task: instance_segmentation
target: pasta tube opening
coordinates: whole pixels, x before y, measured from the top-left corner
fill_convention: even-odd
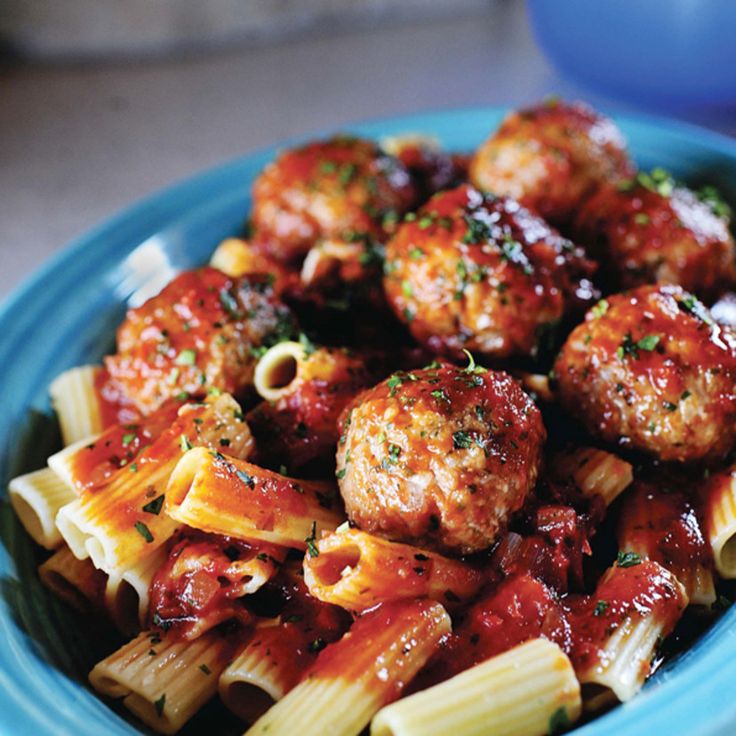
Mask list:
[[[299,364],[304,358],[304,349],[301,344],[291,341],[285,341],[277,344],[269,349],[261,358],[255,368],[254,381],[255,389],[263,399],[274,402],[289,392],[298,374]]]

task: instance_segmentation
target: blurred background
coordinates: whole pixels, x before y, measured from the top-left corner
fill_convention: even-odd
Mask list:
[[[127,204],[193,172],[280,140],[363,119],[433,109],[473,105],[521,105],[551,94],[584,99],[608,113],[645,112],[672,116],[736,136],[736,0],[305,0],[0,0],[0,298],[67,242]]]

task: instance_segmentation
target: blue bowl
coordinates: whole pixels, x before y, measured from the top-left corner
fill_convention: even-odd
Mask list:
[[[0,308],[0,385],[3,397],[0,418],[0,489],[14,475],[42,466],[47,455],[58,447],[58,431],[47,400],[47,386],[59,372],[71,366],[98,359],[112,347],[113,333],[130,299],[140,299],[158,289],[174,271],[204,262],[221,239],[239,231],[250,205],[249,188],[255,176],[276,153],[275,148],[247,156],[175,186],[136,205],[79,240],[46,265]],[[135,734],[139,728],[87,690],[85,677],[96,655],[93,640],[69,611],[42,588],[36,577],[37,550],[19,525],[1,491],[0,500],[0,734],[97,736],[101,734]],[[641,736],[659,732],[674,736],[732,736],[736,731],[736,607],[725,614],[693,647],[661,669],[635,700],[576,730],[578,736]],[[736,202],[736,142],[696,128],[649,119],[622,118],[618,121],[640,166],[663,165],[685,180],[718,182]],[[422,114],[352,126],[354,132],[372,137],[420,130],[435,135],[450,149],[469,150],[478,145],[501,120],[504,110],[485,108]]]
[[[562,74],[592,89],[642,104],[667,104],[678,106],[701,104],[720,107],[736,104],[736,44],[733,37],[736,26],[736,2],[732,0],[527,0],[533,32],[542,49]]]

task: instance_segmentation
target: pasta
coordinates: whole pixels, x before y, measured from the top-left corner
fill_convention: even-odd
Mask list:
[[[191,643],[181,641],[154,633],[145,632],[96,665],[89,675],[91,685],[101,693],[116,699],[123,698],[123,705],[147,725],[164,734],[176,733],[216,692],[218,678],[231,657],[232,645],[226,638],[208,634]]]
[[[301,683],[274,706],[246,732],[252,736],[259,734],[285,735],[299,732],[308,736],[329,733],[335,736],[357,736],[382,706],[398,697],[403,687],[428,659],[442,637],[451,630],[450,618],[439,603],[417,601],[388,604],[360,618],[340,641],[327,647],[304,677]],[[401,672],[400,679],[388,674]]]
[[[104,593],[107,582],[107,576],[101,571],[96,569],[89,559],[79,561],[66,546],[62,546],[38,568],[39,576],[44,585],[75,609],[83,613],[104,610]]]
[[[332,506],[337,506],[333,489],[329,484],[290,479],[252,464],[200,448],[188,452],[179,462],[171,476],[167,491],[167,511],[172,519],[195,528],[243,539],[255,539],[304,550],[308,539],[314,540],[322,531],[334,529],[345,518]]]
[[[470,669],[442,683],[383,708],[372,720],[371,736],[443,736],[450,733],[460,736],[544,736],[572,723],[579,717],[581,710],[580,687],[569,659],[558,646],[544,639],[533,639]]]
[[[95,566],[111,574],[121,574],[155,552],[171,535],[176,527],[176,521],[165,514],[160,514],[167,482],[182,454],[196,443],[219,448],[225,440],[231,453],[247,455],[251,451],[252,439],[238,406],[229,395],[223,394],[209,403],[185,406],[171,428],[162,434],[141,456],[138,462],[119,470],[101,492],[88,492],[61,509],[57,517],[57,526],[73,553],[80,559],[90,556]]]
[[[641,560],[633,552],[619,554],[619,563],[604,574],[589,604],[578,621],[582,635],[571,656],[580,683],[609,689],[621,702],[632,698],[644,683],[659,642],[670,633],[688,602],[687,595],[682,585],[672,574],[655,562]]]
[[[52,470],[44,468],[15,478],[9,483],[9,496],[12,507],[26,530],[35,542],[47,549],[54,549],[62,544],[62,537],[54,522],[61,507],[75,499],[75,492]]]
[[[102,410],[96,389],[96,385],[104,369],[100,366],[87,365],[70,369],[59,375],[52,383],[49,388],[52,404],[59,420],[64,445],[68,446],[102,431],[104,427]]]
[[[378,603],[406,598],[430,597],[448,606],[470,600],[478,591],[484,579],[478,569],[435,553],[407,545],[390,542],[354,529],[343,529],[324,537],[316,543],[318,555],[306,555],[304,562],[305,581],[312,595],[322,600],[356,611],[366,610]]]
[[[585,496],[599,495],[608,507],[633,481],[633,469],[631,464],[608,452],[590,447],[581,447],[554,457],[554,472],[561,477],[570,477]]]
[[[702,492],[703,498],[705,531],[712,553],[715,566],[719,574],[726,579],[736,578],[736,471],[732,468],[714,475],[706,483]]]
[[[445,152],[424,135],[397,136],[383,142],[340,135],[285,150],[255,178],[246,234],[221,241],[208,264],[173,275],[169,266],[135,294],[104,363],[65,370],[49,387],[64,443],[43,468],[11,480],[9,501],[30,537],[47,551],[39,579],[75,611],[112,624],[131,641],[100,661],[88,676],[93,687],[157,733],[176,733],[218,692],[221,703],[201,715],[204,729],[217,731],[207,718],[225,705],[249,735],[377,736],[541,736],[567,730],[582,715],[632,699],[666,654],[659,646],[676,628],[701,627],[725,605],[721,580],[736,573],[736,339],[697,299],[736,290],[736,248],[723,208],[710,193],[702,200],[663,172],[637,173],[611,122],[580,105],[549,101],[511,115],[473,155]]]
[[[711,606],[716,599],[712,564],[694,507],[684,493],[639,482],[625,497],[618,534],[620,548],[637,554],[643,558],[655,560],[673,573],[684,587],[690,603]]]

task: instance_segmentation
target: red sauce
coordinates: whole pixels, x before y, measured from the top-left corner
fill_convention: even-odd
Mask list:
[[[181,532],[170,541],[167,560],[157,572],[150,586],[151,603],[149,611],[152,625],[163,630],[174,629],[177,634],[185,638],[195,638],[223,621],[236,620],[242,624],[250,623],[252,617],[245,605],[243,586],[249,583],[253,575],[244,577],[241,566],[257,558],[270,565],[280,565],[284,557],[284,550],[268,544],[251,544],[224,536],[188,529]]]
[[[349,627],[352,620],[348,613],[337,606],[322,602],[310,595],[303,581],[301,570],[286,569],[267,587],[276,590],[285,603],[279,614],[280,623],[271,627],[265,626],[256,631],[247,648],[259,649],[263,657],[278,665],[282,684],[286,692],[295,686],[309,666],[316,660],[318,654],[329,644],[338,640]]]
[[[686,606],[686,602],[673,576],[656,562],[645,560],[627,567],[616,565],[607,572],[599,583],[593,595],[568,597],[565,601],[573,634],[571,644],[566,650],[576,670],[585,671],[596,665],[601,659],[603,647],[610,636],[631,616],[640,617],[651,615],[662,625],[661,637],[665,637],[671,632]]]
[[[506,580],[468,610],[463,621],[446,640],[443,646],[412,687],[412,691],[418,691],[449,678],[485,660],[502,653],[530,639],[542,636],[556,642],[564,649],[570,649],[571,634],[564,610],[551,590],[529,574],[519,574]]]
[[[436,602],[421,600],[385,603],[359,617],[348,632],[337,642],[322,652],[313,666],[305,673],[303,678],[340,679],[351,681],[361,680],[381,697],[382,703],[388,703],[398,698],[416,673],[419,658],[410,655],[418,645],[432,651],[432,641],[437,642],[442,635],[444,609]]]
[[[139,417],[130,423],[112,425],[94,442],[76,452],[72,458],[72,472],[77,491],[95,491],[104,487],[121,468],[131,466],[139,457],[142,451],[150,446],[176,419],[181,403],[177,401],[170,401],[148,417]]]
[[[684,492],[639,481],[626,495],[619,524],[618,533],[621,549],[639,551],[647,557],[658,562],[679,577],[681,573],[691,571],[696,564],[709,565],[712,558],[705,541],[693,506]]]
[[[247,421],[257,441],[259,459],[267,464],[283,463],[287,460],[291,468],[298,468],[313,460],[333,457],[339,435],[338,418],[348,402],[377,378],[377,367],[367,357],[344,350],[324,348],[309,356],[299,368],[300,373],[293,382],[293,390],[274,402],[263,402],[248,414]]]

